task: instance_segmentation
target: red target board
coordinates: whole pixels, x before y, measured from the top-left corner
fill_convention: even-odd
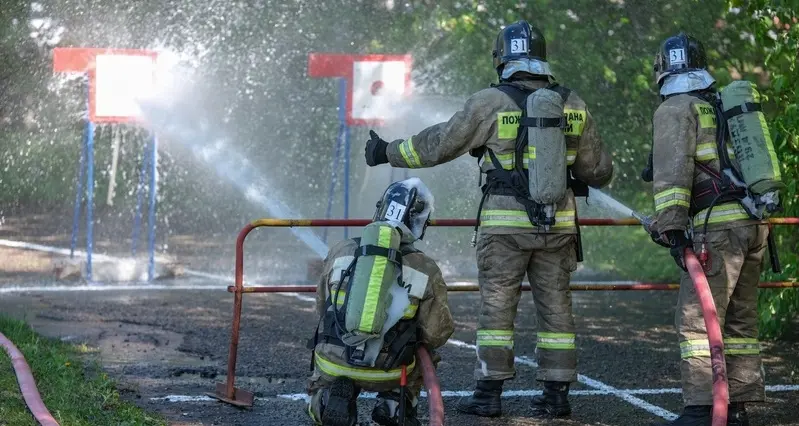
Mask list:
[[[380,54],[362,55],[319,53],[310,53],[308,63],[308,76],[315,78],[328,78],[335,77],[344,78],[347,83],[346,102],[346,121],[348,125],[357,126],[380,125],[390,117],[392,107],[400,98],[409,94],[411,90],[411,77],[412,59],[411,55],[384,55]]]

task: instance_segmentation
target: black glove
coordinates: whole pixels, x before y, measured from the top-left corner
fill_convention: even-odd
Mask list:
[[[370,166],[375,166],[389,162],[387,156],[386,151],[388,143],[382,139],[372,130],[370,130],[370,138],[366,145],[365,154],[366,163]]]
[[[657,231],[651,230],[646,230],[649,234],[652,241],[661,246],[667,248],[671,248],[671,247],[668,243],[664,242],[660,235]]]
[[[651,151],[648,157],[648,161],[645,169],[641,172],[641,177],[644,182],[651,182],[654,180],[653,173],[653,155]]]
[[[588,197],[589,193],[589,189],[587,184],[573,177],[573,176],[570,170],[567,174],[567,186],[573,190],[574,196],[579,197]]]
[[[686,235],[684,231],[674,230],[664,232],[669,242],[670,252],[671,256],[674,258],[675,262],[682,270],[687,272],[687,269],[685,265],[684,252],[686,247],[688,247],[692,244],[690,240]]]

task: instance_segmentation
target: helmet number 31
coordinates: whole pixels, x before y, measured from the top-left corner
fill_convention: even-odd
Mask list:
[[[385,215],[385,219],[390,220],[399,221],[397,222],[402,222],[406,208],[407,207],[394,201],[391,201],[389,205]]]
[[[511,39],[511,53],[527,53],[528,51],[527,40],[528,39],[524,38]]]
[[[685,53],[685,49],[681,48],[676,49],[669,49],[670,63],[673,64],[682,64],[686,63]]]

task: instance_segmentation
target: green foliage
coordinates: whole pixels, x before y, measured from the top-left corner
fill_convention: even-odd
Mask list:
[[[146,413],[132,404],[122,401],[113,381],[109,380],[96,363],[84,367],[81,355],[92,350],[83,345],[76,346],[40,336],[23,322],[0,317],[0,332],[12,341],[24,355],[36,380],[36,384],[45,405],[59,424],[80,426],[99,425],[166,425],[162,419]],[[3,352],[0,356],[0,424],[25,426],[37,424],[30,413],[20,393],[9,358]]]
[[[760,73],[761,91],[766,102],[766,114],[770,119],[771,133],[782,167],[782,179],[788,186],[782,199],[785,216],[799,216],[799,194],[797,186],[799,179],[799,80],[799,16],[796,2],[776,2],[754,1],[746,4],[735,19],[740,30],[752,34],[754,44],[762,60],[763,67]],[[768,337],[778,337],[790,329],[799,309],[799,292],[792,289],[780,290],[761,290],[759,297],[761,334]],[[770,280],[781,280],[796,279],[799,274],[799,234],[790,228],[776,227],[773,231],[780,250],[780,258],[783,270],[781,274],[774,274],[769,270],[764,276]],[[730,2],[739,7],[741,2]]]

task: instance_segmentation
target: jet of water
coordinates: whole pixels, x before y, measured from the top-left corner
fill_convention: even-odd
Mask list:
[[[597,201],[607,208],[607,209],[615,211],[623,215],[623,216],[634,217],[634,213],[632,209],[628,207],[601,191],[592,187],[589,187],[589,198]]]
[[[273,195],[277,192],[263,176],[256,172],[247,159],[238,152],[225,138],[212,135],[210,129],[205,129],[200,120],[184,117],[187,110],[183,109],[179,115],[169,107],[156,102],[141,101],[140,106],[145,125],[162,135],[168,135],[169,139],[183,145],[214,169],[220,177],[227,179],[237,187],[247,199],[265,208],[275,218],[301,218],[298,214]],[[328,246],[313,232],[307,228],[290,227],[290,230],[304,243],[323,259],[328,253]]]

